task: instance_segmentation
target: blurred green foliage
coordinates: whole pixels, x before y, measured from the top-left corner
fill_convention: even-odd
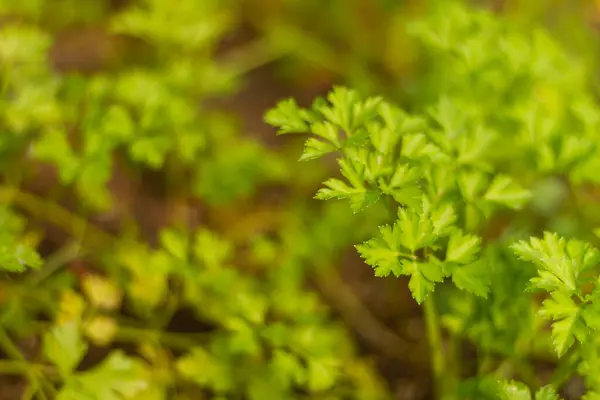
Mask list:
[[[330,281],[348,247],[362,241],[358,251],[379,275],[410,275],[410,291],[422,303],[437,284],[441,323],[452,336],[473,344],[483,353],[480,380],[460,382],[461,398],[503,394],[507,398],[532,398],[522,384],[489,378],[518,378],[535,387],[531,361],[541,354],[553,362],[549,337],[524,286],[537,270],[515,258],[505,244],[546,228],[592,241],[599,214],[589,198],[595,189],[577,192],[564,182],[598,184],[598,148],[593,142],[598,122],[595,95],[596,38],[583,19],[597,12],[593,3],[550,1],[504,1],[499,11],[503,19],[470,10],[499,5],[477,1],[465,8],[444,1],[154,0],[0,0],[0,201],[0,267],[0,387],[6,374],[22,377],[24,399],[389,399],[393,390],[348,324],[358,306],[335,310],[313,286],[324,285],[342,298]],[[268,70],[269,80],[249,95],[248,105],[287,92],[313,96],[340,82],[356,91],[338,87],[306,109],[290,100],[282,102],[265,117],[283,133],[310,132],[302,161],[342,151],[341,176],[330,177],[318,192],[317,199],[349,199],[351,204],[311,202],[310,194],[333,170],[326,162],[297,170],[295,140],[279,145],[248,129],[232,103],[251,86],[258,70]],[[592,388],[596,347],[578,349],[571,360]],[[510,215],[508,233],[491,245],[478,237],[493,214],[498,220]],[[446,267],[432,261],[423,271],[413,253],[424,247],[442,249]],[[139,205],[147,196],[166,211],[162,219]],[[517,372],[491,374],[498,356]],[[390,220],[389,205],[396,202],[410,208]],[[430,202],[422,197],[422,177],[430,183],[428,196],[445,198]],[[555,399],[550,387],[535,392],[535,399]],[[128,198],[131,187],[142,187],[140,200]],[[395,255],[402,247],[413,252],[403,261]],[[449,276],[459,290],[439,284]],[[530,29],[543,23],[550,32]],[[453,134],[458,130],[468,132],[460,140]]]

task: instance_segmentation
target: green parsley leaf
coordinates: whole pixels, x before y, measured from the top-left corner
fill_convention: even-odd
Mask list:
[[[73,321],[59,324],[53,326],[50,331],[44,334],[43,343],[44,354],[52,363],[56,365],[63,378],[70,376],[73,371],[78,365],[86,353],[88,348],[87,344],[83,341],[79,323]]]
[[[469,234],[465,234],[461,231],[456,231],[450,238],[447,249],[446,256],[446,261],[455,263],[466,264],[472,262],[479,250],[482,239],[475,235]]]
[[[76,400],[80,399],[99,400],[110,400],[137,399],[139,395],[151,386],[150,375],[142,362],[126,355],[121,350],[115,350],[104,361],[91,370],[71,376],[57,396],[57,400]]]
[[[188,239],[184,235],[179,232],[172,229],[165,229],[160,232],[160,239],[161,243],[168,252],[175,257],[181,260],[185,260],[187,258],[188,246]]]
[[[473,202],[480,197],[488,180],[487,175],[483,171],[475,170],[460,170],[457,179],[458,186],[463,197],[469,202]]]
[[[265,116],[265,122],[275,127],[279,127],[278,134],[295,133],[304,133],[309,131],[310,127],[308,123],[307,112],[299,107],[294,99],[290,98],[279,102],[276,107],[268,111]]]
[[[552,327],[552,336],[555,349],[559,357],[563,355],[573,343],[578,330],[584,328],[579,318],[580,307],[573,301],[569,295],[559,291],[555,291],[551,293],[551,298],[544,301],[542,308],[538,311],[541,317],[553,320]]]
[[[398,215],[399,217],[397,224],[400,232],[400,242],[404,247],[408,249],[413,253],[418,249],[431,245],[435,239],[433,224],[429,217],[428,213],[420,213],[414,210],[399,209]]]
[[[402,271],[402,266],[400,261],[401,247],[399,239],[399,232],[396,224],[393,228],[388,226],[383,226],[379,228],[381,238],[373,238],[360,245],[355,246],[359,253],[366,263],[374,268],[376,276],[385,277],[392,274],[397,277],[401,275]]]
[[[561,400],[559,396],[553,387],[549,385],[548,385],[541,387],[535,394],[534,400]]]
[[[213,356],[202,348],[197,347],[193,349],[186,355],[177,360],[176,367],[183,377],[196,383],[202,387],[206,387],[211,388],[218,392],[227,391],[233,383],[231,373],[228,365],[218,358]]]
[[[506,206],[513,209],[521,209],[531,198],[531,193],[517,184],[509,177],[505,175],[497,175],[494,179],[484,195],[483,198],[488,201]]]
[[[315,392],[329,389],[335,382],[338,376],[339,372],[341,366],[339,360],[329,357],[310,357],[307,361],[307,383],[310,390]]]
[[[520,241],[511,245],[512,250],[522,259],[538,265],[538,277],[531,279],[531,283],[536,287],[547,291],[558,290],[566,290],[573,293],[579,289],[578,281],[579,273],[595,263],[597,251],[588,247],[581,243],[567,246],[566,240],[554,233],[545,232],[542,240],[533,236],[528,242]],[[568,252],[568,247],[573,250],[575,259]]]
[[[482,260],[479,260],[463,266],[457,266],[452,271],[452,279],[454,283],[459,289],[467,291],[481,297],[486,298],[490,290],[490,274],[489,265]]]
[[[450,232],[451,229],[456,220],[456,214],[454,208],[451,204],[444,204],[440,206],[432,213],[431,218],[433,226],[433,233],[437,236],[441,236],[445,235]]]
[[[499,391],[499,395],[502,400],[531,400],[531,393],[528,387],[519,382],[513,381],[507,382],[502,382]]]
[[[310,138],[306,140],[303,154],[299,159],[299,161],[307,161],[316,159],[322,157],[327,154],[335,151],[340,148],[328,143],[314,138]]]
[[[326,188],[320,188],[314,198],[321,200],[326,200],[334,198],[341,199],[350,199],[351,207],[355,213],[363,210],[378,201],[380,197],[380,192],[376,189],[371,189],[366,186],[363,177],[364,169],[350,160],[341,159],[339,162],[342,174],[346,177],[352,186],[350,186],[338,179],[332,178],[324,182]]]
[[[426,299],[428,295],[434,288],[436,282],[443,282],[443,268],[442,264],[433,262],[429,263],[422,263],[410,260],[403,260],[402,263],[403,269],[402,273],[405,275],[410,275],[409,288],[417,303],[420,304]]]
[[[367,98],[363,102],[356,91],[340,86],[335,86],[330,92],[327,98],[331,105],[323,104],[317,108],[328,120],[341,128],[349,137],[352,136],[357,128],[376,116],[378,111],[378,106],[382,100],[380,97]]]

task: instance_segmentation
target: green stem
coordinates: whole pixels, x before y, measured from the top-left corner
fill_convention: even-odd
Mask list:
[[[4,328],[0,326],[0,346],[5,353],[14,360],[12,366],[10,365],[11,361],[5,359],[4,367],[13,372],[13,373],[17,372],[17,368],[20,368],[20,373],[27,377],[31,385],[35,386],[41,398],[44,399],[48,397],[43,392],[41,387],[45,387],[50,393],[55,394],[55,388],[44,376],[39,374],[39,370],[43,370],[43,366],[34,365],[28,362],[16,345],[14,343]],[[20,367],[16,366],[20,363]]]
[[[520,377],[522,381],[526,384],[533,390],[537,390],[541,385],[540,379],[537,375],[535,368],[532,367],[526,359],[520,359],[512,358],[506,361],[510,367],[508,371],[512,370],[516,372]]]
[[[117,319],[119,323],[119,328],[113,341],[127,343],[137,343],[144,340],[160,343],[165,346],[173,349],[182,350],[187,350],[192,347],[205,344],[212,333],[185,333],[171,332],[148,328],[132,326],[124,326],[127,320]],[[41,333],[47,331],[50,326],[47,322],[40,322],[35,323],[33,330],[37,333]]]
[[[478,361],[477,376],[482,377],[491,372],[493,369],[494,360],[490,353],[486,350],[478,350],[477,363]]]
[[[223,62],[223,67],[229,67],[234,76],[238,77],[244,75],[253,70],[282,58],[289,52],[284,49],[274,47],[270,38],[266,37],[254,41],[230,52]]]
[[[398,205],[395,201],[391,196],[385,196],[385,208],[391,221],[395,221],[397,219],[398,213]]]
[[[457,335],[451,335],[449,340],[446,361],[446,383],[448,391],[452,393],[456,391],[460,376],[462,367],[461,362],[460,352],[462,341],[461,343],[461,338]]]
[[[81,248],[81,242],[79,241],[72,242],[62,247],[45,261],[44,268],[40,270],[30,278],[30,284],[33,286],[38,286],[57,271],[62,268],[75,259],[84,255],[85,253]]]
[[[194,347],[206,342],[207,335],[203,334],[183,333],[168,332],[156,330],[130,327],[120,327],[115,339],[116,341],[127,342],[138,342],[141,340],[149,340],[155,342],[159,342],[165,346],[173,349],[184,350]]]
[[[23,375],[27,377],[31,385],[32,385],[39,389],[41,387],[40,382],[34,372],[32,368],[16,345],[13,342],[3,327],[0,327],[0,347],[6,354],[6,355],[15,360],[24,367],[22,371]]]
[[[27,386],[24,392],[21,397],[21,400],[32,400],[37,392],[38,391],[36,387],[33,385],[31,384]]]
[[[465,225],[468,231],[476,231],[479,223],[479,218],[478,211],[473,205],[469,204],[468,204],[466,208],[465,219]]]
[[[29,372],[29,365],[21,361],[11,360],[0,360],[0,375],[27,375]]]
[[[418,260],[418,257],[413,254],[401,252],[396,252],[395,255],[399,257],[407,258],[413,260]]]
[[[41,388],[40,390],[40,394],[43,394],[43,390],[41,389],[45,389],[50,395],[53,399],[57,397],[57,390],[48,380],[44,379],[40,379]]]
[[[13,359],[20,361],[24,363],[28,363],[16,345],[12,341],[8,335],[4,328],[0,327],[0,346],[6,354]]]
[[[0,88],[0,100],[4,102],[7,97],[10,83],[10,68],[9,68],[5,66],[3,73],[4,77],[4,79]]]
[[[82,242],[85,238],[87,246],[109,247],[114,242],[114,238],[109,234],[91,224],[86,219],[74,214],[57,204],[46,200],[31,193],[22,191],[15,187],[4,185],[0,187],[0,203],[7,204],[15,204],[29,213],[44,218],[60,227],[69,233],[76,237],[82,237]]]
[[[577,367],[577,363],[579,359],[577,351],[570,350],[571,352],[563,356],[562,361],[558,366],[554,372],[550,380],[550,384],[556,389],[560,389],[572,376]]]
[[[47,395],[44,392],[41,387],[42,386],[38,386],[38,390],[37,392],[40,398],[40,400],[49,400]]]
[[[437,398],[441,399],[446,391],[445,373],[446,369],[446,363],[443,346],[441,331],[433,293],[430,293],[428,297],[424,302],[424,310],[428,341],[433,373],[434,385],[436,390]]]

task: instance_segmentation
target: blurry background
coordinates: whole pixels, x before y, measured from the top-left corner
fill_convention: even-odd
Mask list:
[[[264,112],[281,99],[293,96],[304,106],[339,83],[367,94],[380,94],[411,110],[426,100],[428,61],[405,33],[406,24],[427,12],[432,1],[414,0],[0,0],[2,25],[24,20],[46,35],[24,34],[11,44],[9,35],[0,37],[0,55],[5,57],[18,49],[43,66],[32,72],[2,70],[3,82],[8,86],[20,79],[25,94],[3,110],[3,132],[37,132],[67,117],[72,133],[82,129],[86,134],[37,141],[30,149],[15,151],[27,133],[0,138],[5,181],[39,197],[17,201],[17,208],[34,221],[29,224],[43,256],[48,257],[72,242],[74,221],[46,203],[58,204],[69,212],[83,217],[102,230],[156,245],[160,230],[170,225],[185,229],[208,227],[237,245],[236,261],[249,275],[263,273],[247,257],[269,258],[273,240],[288,228],[323,219],[323,228],[315,222],[309,229],[312,242],[294,235],[289,244],[299,252],[316,253],[300,275],[301,286],[320,296],[335,318],[343,322],[360,354],[369,360],[395,399],[422,399],[430,397],[427,349],[419,310],[408,292],[405,279],[377,279],[351,248],[363,236],[357,226],[344,226],[350,212],[327,208],[311,198],[324,178],[338,170],[334,160],[297,165],[303,138],[278,137],[263,121]],[[568,48],[593,65],[597,56],[600,2],[579,0],[492,0],[470,2],[475,6],[493,10],[521,24],[542,23]],[[109,95],[130,106],[153,101],[157,118],[135,122],[136,128],[127,128],[131,121],[116,109],[104,110],[92,123],[76,116],[86,107],[85,96],[91,96],[90,112]],[[183,308],[171,315],[168,329],[187,333],[205,328]],[[83,253],[67,261],[69,274],[81,278],[95,269]],[[0,377],[0,399],[15,399],[23,390],[22,381]],[[103,149],[110,132],[137,137],[142,130],[140,139],[125,139],[96,156],[85,142]],[[101,235],[88,233],[81,235],[82,248],[105,245]],[[93,142],[94,129],[81,128],[87,123],[105,130]],[[161,85],[166,81],[176,89],[167,93]],[[178,131],[176,144],[164,138]],[[6,296],[3,314],[5,318],[11,299]]]

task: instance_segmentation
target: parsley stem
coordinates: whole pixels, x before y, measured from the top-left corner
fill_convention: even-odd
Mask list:
[[[44,379],[40,379],[39,381],[41,385],[41,389],[46,389],[50,394],[51,398],[56,398],[57,394],[57,390],[48,380]],[[43,390],[40,390],[40,393],[43,393]]]
[[[46,201],[32,193],[22,191],[15,187],[4,185],[0,187],[0,203],[7,204],[14,203],[29,213],[46,219],[55,224],[76,237],[86,237],[91,240],[86,241],[88,245],[105,246],[107,247],[114,242],[112,236],[100,229],[88,223],[86,219],[69,211],[63,207],[55,203]]]
[[[563,360],[558,366],[550,379],[550,383],[554,388],[559,389],[570,379],[572,375],[572,371],[576,370],[579,359],[579,355],[578,351],[571,349],[568,353],[563,356]]]
[[[49,390],[55,388],[48,382],[47,382],[43,376],[37,374],[36,367],[28,362],[16,345],[13,342],[4,328],[0,326],[0,347],[6,354],[8,356],[14,359],[12,362],[16,364],[13,365],[13,372],[16,372],[16,367],[17,363],[21,365],[23,375],[24,375],[28,378],[29,382],[37,388],[41,397],[46,398],[41,389],[42,385],[47,386]],[[7,367],[9,360],[6,360],[5,369]]]
[[[260,67],[275,61],[285,56],[289,51],[285,49],[274,47],[271,37],[258,39],[230,52],[223,62],[223,67],[229,67],[232,74],[236,77],[242,76]]]
[[[27,375],[29,372],[29,365],[21,361],[14,360],[10,360],[2,359],[0,362],[0,375]]]
[[[400,252],[396,252],[396,255],[399,257],[401,257],[413,260],[418,260],[418,258],[416,255],[408,253]]]
[[[478,349],[477,354],[477,376],[484,376],[488,374],[493,370],[494,360],[493,356],[488,350],[484,349]]]
[[[38,386],[38,392],[37,392],[40,398],[40,400],[48,400],[48,397],[44,392],[41,387],[42,386]]]
[[[185,350],[205,343],[208,335],[204,334],[184,333],[169,332],[157,330],[131,327],[125,327],[121,326],[115,338],[116,341],[129,342],[138,342],[142,340],[147,340],[160,343],[167,347],[174,349]]]
[[[38,391],[38,389],[33,385],[28,385],[25,390],[21,397],[21,400],[32,400]]]
[[[56,375],[57,372],[54,370],[52,366],[41,364],[33,364],[25,362],[20,360],[8,359],[0,359],[0,375],[27,375],[31,373],[32,369],[39,372],[50,375]]]
[[[25,357],[23,356],[21,352],[9,337],[4,328],[0,327],[0,346],[7,355],[12,358],[19,361],[26,363]]]
[[[428,296],[423,303],[424,307],[425,319],[427,331],[427,335],[431,360],[433,371],[434,386],[438,392],[437,395],[438,400],[442,398],[445,391],[445,376],[446,366],[440,326],[437,312],[435,304],[435,299],[432,292]]]
[[[461,343],[461,338],[457,335],[451,335],[448,342],[448,349],[446,359],[446,383],[448,391],[455,391],[458,383],[460,379],[461,369],[462,368],[461,361],[462,361],[460,353]]]
[[[44,267],[35,273],[29,280],[32,286],[38,286],[58,270],[67,265],[71,261],[85,254],[81,247],[81,240],[76,240],[60,248],[46,260]]]

